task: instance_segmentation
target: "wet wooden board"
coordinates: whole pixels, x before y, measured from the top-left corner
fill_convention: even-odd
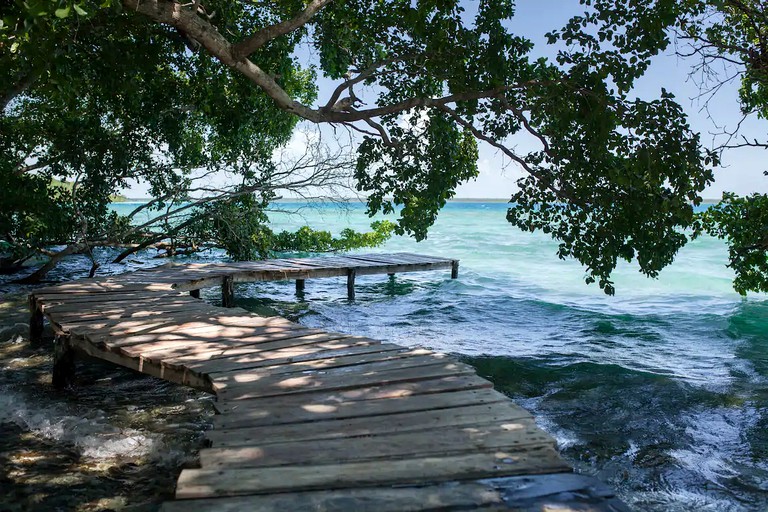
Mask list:
[[[538,429],[529,414],[496,391],[469,366],[443,354],[303,326],[278,317],[262,317],[238,308],[218,308],[181,292],[226,283],[392,273],[455,268],[455,260],[403,253],[391,254],[358,254],[312,259],[289,258],[263,261],[181,265],[169,264],[128,274],[47,287],[30,295],[30,308],[48,318],[75,350],[158,378],[217,394],[215,426],[207,435],[210,447],[201,451],[201,469],[184,469],[177,485],[177,502],[165,504],[164,510],[267,510],[420,510],[425,509],[455,510],[508,508],[499,492],[488,484],[457,483],[508,476],[567,472],[570,468],[557,456],[553,439]]]
[[[416,481],[431,483],[455,480],[467,480],[515,475],[566,471],[570,469],[550,446],[520,452],[495,450],[491,453],[478,453],[467,455],[390,460],[386,464],[379,461],[321,465],[306,465],[231,469],[224,471],[220,469],[187,469],[182,471],[177,484],[176,497],[182,499],[249,494],[304,491],[309,490],[405,484]]]
[[[351,511],[400,512],[417,512],[427,510],[448,512],[453,511],[482,510],[502,510],[506,508],[501,493],[488,484],[452,482],[446,485],[432,485],[416,487],[372,487],[361,489],[354,488],[264,495],[252,495],[211,499],[189,499],[164,503],[160,512],[239,512],[255,510],[264,511]]]

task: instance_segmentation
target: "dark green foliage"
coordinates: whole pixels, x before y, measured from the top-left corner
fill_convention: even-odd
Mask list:
[[[358,233],[348,228],[343,230],[336,239],[329,231],[317,231],[305,225],[294,232],[283,231],[275,234],[271,242],[271,247],[274,251],[281,252],[287,251],[318,252],[344,251],[362,247],[378,247],[388,240],[395,229],[395,225],[388,221],[376,221],[371,224],[372,231],[367,233]]]
[[[768,4],[760,0],[688,0],[682,3],[685,8],[677,23],[680,40],[684,43],[683,52],[700,60],[697,64],[709,82],[705,85],[716,92],[726,79],[722,70],[740,81],[739,100],[742,113],[745,117],[752,116],[762,119],[768,119]],[[768,291],[768,196],[764,193],[741,197],[726,192],[721,202],[701,215],[697,227],[697,234],[704,232],[725,240],[729,246],[729,266],[735,271],[734,288],[743,295],[750,291]],[[735,151],[741,147],[768,148],[768,141],[735,133],[729,136],[722,150]]]
[[[753,194],[743,198],[727,192],[720,203],[708,209],[701,215],[697,228],[697,233],[706,232],[714,236],[726,240],[729,246],[729,265],[735,272],[734,287],[736,291],[743,295],[748,291],[768,292],[768,197],[764,194]]]
[[[694,30],[728,44],[742,37],[754,48],[763,31],[742,20],[733,3],[698,0],[581,0],[585,12],[546,36],[560,49],[555,59],[531,60],[532,41],[507,29],[515,11],[513,0],[363,0],[252,2],[218,0],[184,3],[126,0],[27,0],[4,9],[0,37],[0,91],[9,102],[0,121],[3,135],[0,172],[17,176],[7,181],[29,182],[40,206],[18,207],[29,215],[6,215],[1,231],[9,243],[36,226],[34,247],[63,233],[68,239],[125,237],[144,245],[163,234],[195,247],[215,242],[238,258],[254,258],[273,247],[328,250],[380,243],[383,232],[409,233],[421,240],[459,184],[477,176],[478,143],[489,144],[525,171],[506,218],[523,230],[541,230],[560,242],[558,256],[577,258],[587,269],[586,280],[613,294],[611,275],[619,260],[636,261],[641,272],[654,278],[676,256],[695,220],[693,209],[712,178],[718,155],[704,149],[675,99],[661,88],[656,98],[635,98],[630,92],[655,56],[669,49],[673,30]],[[357,189],[368,196],[368,213],[399,213],[396,226],[377,226],[370,235],[344,234],[336,241],[322,230],[270,235],[263,212],[284,178],[271,162],[276,149],[286,144],[299,118],[363,132],[354,173]],[[208,191],[212,196],[139,231],[105,213],[109,196],[131,179],[149,182],[157,208],[179,207],[194,198],[195,178],[221,169],[238,177],[225,193]],[[742,102],[755,110],[763,103],[762,61],[746,51],[751,67],[742,90]],[[329,99],[317,98],[315,79],[320,74],[340,84]],[[50,178],[78,183],[68,194],[48,194]],[[699,19],[711,10],[724,14],[714,22]],[[517,141],[535,142],[533,150],[518,152]],[[19,172],[25,165],[40,164],[38,171]]]

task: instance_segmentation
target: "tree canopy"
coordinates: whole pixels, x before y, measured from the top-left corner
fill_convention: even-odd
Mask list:
[[[546,37],[560,49],[555,59],[533,58],[531,40],[507,28],[515,8],[512,0],[427,0],[193,1],[182,3],[169,0],[19,0],[3,10],[0,37],[1,152],[3,204],[13,204],[1,221],[6,242],[36,247],[54,240],[88,240],[95,233],[128,233],[139,245],[174,230],[203,231],[236,254],[239,243],[227,245],[227,240],[262,240],[258,215],[281,188],[339,180],[332,164],[307,173],[307,165],[276,165],[274,152],[287,143],[299,120],[359,133],[356,158],[349,168],[358,191],[367,196],[369,214],[398,212],[395,231],[423,239],[439,211],[460,183],[477,176],[478,144],[488,144],[525,171],[506,218],[522,230],[541,230],[559,241],[559,257],[576,257],[587,269],[586,280],[613,294],[611,275],[619,260],[636,261],[642,273],[656,277],[701,224],[694,211],[718,161],[718,153],[703,147],[674,97],[662,89],[656,98],[638,99],[631,91],[654,57],[668,48],[675,31],[708,26],[701,18],[707,9],[722,9],[723,2],[655,0],[582,0],[586,11]],[[227,191],[205,190],[207,199],[154,237],[105,212],[109,195],[132,179],[146,181],[160,208],[189,198],[197,176],[223,170],[237,174],[239,182]],[[78,185],[70,193],[48,187],[51,178],[68,179]],[[318,97],[317,76],[336,81],[328,97]],[[532,141],[535,149],[522,153],[515,148],[518,140]],[[347,237],[360,243],[379,237]],[[24,197],[8,193],[24,186]],[[247,226],[245,236],[230,236]]]

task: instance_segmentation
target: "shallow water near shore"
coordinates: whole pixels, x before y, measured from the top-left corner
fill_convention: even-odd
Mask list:
[[[639,511],[768,511],[768,299],[758,295],[742,298],[732,291],[725,245],[707,237],[689,244],[657,281],[642,277],[631,264],[622,266],[616,273],[617,296],[608,298],[597,287],[583,284],[584,272],[576,262],[557,260],[555,243],[545,237],[519,232],[505,221],[505,203],[449,203],[424,243],[396,237],[376,252],[409,251],[461,259],[459,280],[450,280],[447,271],[358,278],[356,300],[346,300],[344,281],[334,278],[307,281],[305,292],[297,297],[292,283],[256,283],[237,286],[237,305],[256,312],[273,311],[306,325],[459,354],[499,388],[535,414],[540,425],[556,437],[563,455],[581,472],[595,475],[612,485],[626,502]],[[178,469],[182,451],[195,451],[195,441],[180,443],[170,436],[173,414],[179,414],[191,440],[207,427],[206,397],[119,371],[109,384],[99,385],[100,374],[109,375],[109,367],[94,368],[83,389],[88,397],[71,410],[72,399],[24,390],[24,379],[41,379],[40,374],[11,369],[7,363],[0,391],[0,423],[45,438],[46,417],[65,433],[84,420],[117,444],[63,436],[55,439],[80,458],[94,461],[115,459],[112,450],[130,450],[130,440],[143,436],[164,446],[162,459]],[[364,230],[370,222],[361,204],[350,203],[344,211],[330,205],[310,210],[297,203],[286,203],[283,208],[300,210],[300,215],[273,215],[275,227],[295,228],[307,224],[337,232],[346,227]],[[163,263],[148,252],[136,256],[126,265],[104,265],[101,271],[113,273]],[[90,265],[75,256],[50,277],[57,279],[81,277]],[[190,393],[167,399],[176,412],[139,414],[143,396],[160,412],[165,405],[163,395]],[[20,399],[29,420],[7,419]],[[221,260],[221,253],[213,251],[179,261]],[[204,290],[202,298],[216,303],[219,290]],[[106,249],[98,254],[105,263],[114,253]],[[18,292],[14,286],[0,284],[0,292]],[[45,357],[26,352],[19,360]],[[136,402],[119,402],[127,394]],[[135,205],[115,205],[128,210]]]

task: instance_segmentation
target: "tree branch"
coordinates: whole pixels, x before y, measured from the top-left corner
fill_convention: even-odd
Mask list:
[[[281,22],[264,28],[233,46],[233,54],[235,59],[239,61],[248,57],[255,51],[270,41],[294,31],[306,24],[317,12],[333,0],[312,0],[303,11],[293,18]]]
[[[33,70],[21,76],[11,88],[4,93],[0,99],[0,115],[3,115],[8,104],[15,98],[29,89],[48,68],[48,63],[44,66]]]

